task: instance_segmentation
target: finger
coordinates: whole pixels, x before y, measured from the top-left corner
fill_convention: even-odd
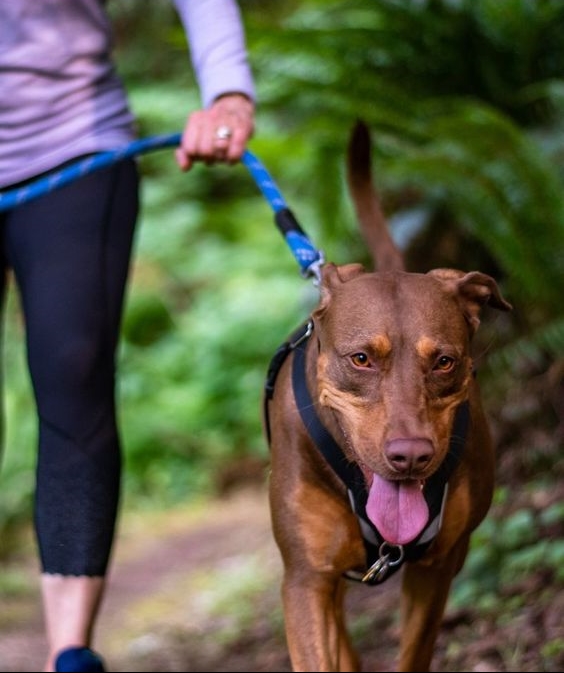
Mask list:
[[[214,157],[214,143],[210,121],[205,111],[199,110],[191,114],[188,119],[182,136],[179,151],[181,164],[187,163],[191,165],[194,161],[201,160],[212,160]]]
[[[231,124],[223,123],[216,126],[213,132],[214,142],[214,156],[217,161],[222,162],[228,161],[228,157],[231,150],[230,149],[232,145],[234,133],[236,132]]]
[[[175,148],[175,157],[177,164],[182,171],[189,171],[193,164],[189,157],[181,147]]]

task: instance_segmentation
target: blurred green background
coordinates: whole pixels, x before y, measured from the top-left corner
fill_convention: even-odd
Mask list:
[[[365,119],[372,131],[376,180],[394,232],[414,268],[422,271],[440,265],[494,274],[514,311],[506,316],[485,310],[476,345],[477,366],[499,450],[498,505],[506,503],[505,518],[485,523],[459,599],[476,600],[478,577],[484,593],[484,576],[503,566],[509,574],[531,563],[544,565],[562,581],[562,479],[564,312],[561,301],[564,285],[564,4],[559,0],[240,0],[259,99],[256,134],[249,146],[271,173],[305,231],[331,262],[368,261],[344,184],[344,158],[349,131],[357,118]],[[198,166],[185,175],[177,171],[170,148],[141,156],[143,209],[120,349],[120,413],[126,463],[123,504],[128,508],[165,507],[194,498],[215,497],[238,470],[266,469],[269,455],[260,425],[262,387],[269,361],[278,345],[304,319],[318,298],[315,286],[300,276],[297,264],[274,224],[272,211],[244,166]],[[124,0],[108,3],[115,18],[117,59],[144,137],[181,131],[187,113],[200,105],[183,33],[171,2],[164,0]],[[15,291],[11,291],[6,308],[4,335],[4,448],[0,495],[0,558],[9,556],[21,526],[29,524],[34,485],[36,423],[24,359],[22,327]],[[529,527],[533,499],[547,501],[545,519]],[[515,485],[525,483],[531,500],[514,501]],[[561,533],[546,539],[547,526]]]

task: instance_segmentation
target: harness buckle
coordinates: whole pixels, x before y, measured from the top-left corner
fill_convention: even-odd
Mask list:
[[[298,336],[295,340],[289,343],[289,349],[293,350],[298,347],[298,346],[309,338],[313,332],[314,325],[313,324],[313,320],[309,319],[307,323],[304,331],[300,334]]]

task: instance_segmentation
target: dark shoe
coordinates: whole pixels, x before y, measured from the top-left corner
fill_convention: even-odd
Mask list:
[[[59,672],[78,673],[103,673],[105,669],[102,659],[94,652],[90,649],[85,647],[72,647],[61,652],[58,656],[55,662],[55,671]]]

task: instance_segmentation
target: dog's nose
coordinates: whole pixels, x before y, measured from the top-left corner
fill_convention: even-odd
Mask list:
[[[391,466],[397,471],[403,474],[416,473],[426,467],[433,455],[433,446],[429,440],[420,438],[412,439],[397,439],[389,441],[386,445],[385,450],[385,455]]]

